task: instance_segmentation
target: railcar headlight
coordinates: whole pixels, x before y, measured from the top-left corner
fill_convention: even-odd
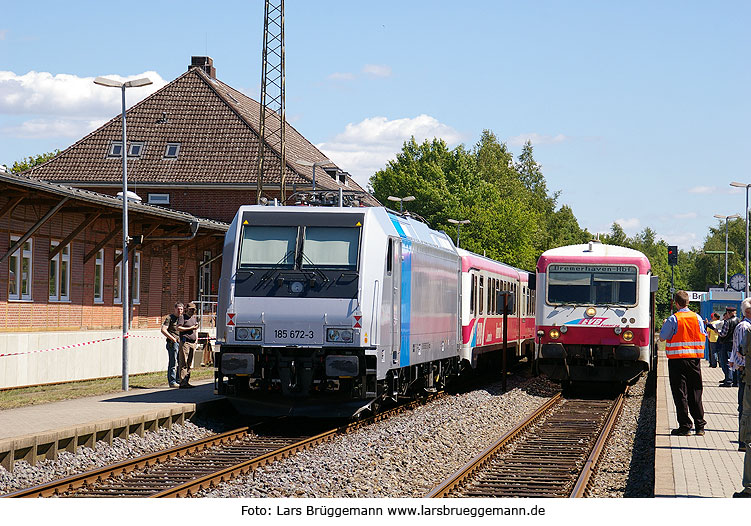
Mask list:
[[[262,338],[262,328],[258,327],[238,327],[235,331],[235,339],[239,341],[260,341]]]
[[[568,328],[566,325],[562,325],[560,328],[560,333],[565,334],[567,332]]]
[[[627,330],[622,334],[622,338],[626,341],[630,341],[633,340],[634,335],[632,331],[631,330]]]
[[[353,333],[352,329],[336,328],[328,328],[326,334],[326,339],[328,342],[341,343],[351,343],[353,340]]]
[[[594,307],[590,307],[586,309],[585,314],[589,317],[594,317],[596,313],[596,309]]]
[[[558,339],[560,336],[560,332],[559,330],[554,328],[550,330],[549,335],[551,339]]]
[[[623,332],[622,331],[621,327],[615,327],[614,330],[615,334],[619,335]]]

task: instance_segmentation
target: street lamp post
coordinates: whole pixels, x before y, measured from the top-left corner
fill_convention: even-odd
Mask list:
[[[388,196],[387,199],[394,202],[399,202],[400,204],[400,213],[403,213],[403,202],[410,202],[415,200],[416,198],[415,197],[410,195],[411,196],[401,197]]]
[[[128,336],[130,308],[129,298],[128,261],[128,245],[130,240],[128,232],[128,205],[129,193],[127,189],[127,152],[125,92],[126,88],[147,86],[153,83],[147,78],[141,78],[123,83],[102,77],[98,77],[93,81],[97,85],[120,88],[122,93],[122,142],[121,147],[122,159],[123,229],[123,255],[121,269],[121,293],[123,322],[122,323],[122,390],[127,392],[129,388],[128,377]]]
[[[330,159],[323,159],[323,160],[312,162],[305,160],[297,160],[296,163],[305,166],[312,166],[312,192],[315,192],[316,188],[316,167],[323,166],[331,163]]]
[[[723,287],[725,291],[727,290],[728,270],[728,256],[727,258],[728,250],[728,220],[732,218],[740,218],[739,214],[728,215],[730,216],[723,216],[715,213],[714,217],[720,219],[724,219],[725,223],[726,236],[725,237],[725,275]]]
[[[457,226],[457,238],[456,247],[459,248],[460,246],[460,229],[461,225],[468,224],[470,223],[470,220],[462,220],[448,219],[448,222],[452,224],[456,224]]]
[[[734,187],[745,188],[746,190],[746,209],[745,213],[746,233],[745,272],[745,297],[749,297],[749,188],[751,184],[748,184],[736,182],[731,182],[730,185]]]

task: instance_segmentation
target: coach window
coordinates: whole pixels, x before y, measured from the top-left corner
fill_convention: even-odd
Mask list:
[[[393,269],[393,238],[388,238],[387,256],[386,267],[387,275],[391,276]]]
[[[70,245],[65,245],[49,262],[49,301],[70,301],[69,293],[70,283]],[[59,245],[59,241],[51,241],[50,246],[50,250],[54,249]]]
[[[479,300],[478,302],[479,310],[478,314],[482,315],[484,311],[484,277],[481,275],[479,278]]]
[[[104,259],[104,249],[102,249],[97,252],[95,263],[94,282],[94,303],[103,303],[103,283]]]
[[[477,277],[475,274],[471,274],[472,282],[471,280],[470,299],[470,314],[474,315],[476,311],[476,295]]]
[[[33,246],[32,239],[27,239],[22,246],[9,257],[9,277],[8,300],[22,300],[31,301],[31,295],[32,259]],[[10,243],[12,245],[21,238],[17,236],[11,236]]]
[[[115,267],[114,272],[114,282],[113,299],[113,303],[118,304],[122,304],[121,291],[121,280],[122,260],[120,260]],[[115,260],[122,254],[122,250],[115,250]]]

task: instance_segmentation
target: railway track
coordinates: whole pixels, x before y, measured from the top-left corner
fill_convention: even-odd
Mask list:
[[[566,398],[559,394],[550,399],[518,426],[506,434],[432,491],[427,497],[586,497],[590,480],[625,399],[626,392],[622,392],[615,399],[601,400]]]
[[[262,435],[254,434],[246,427],[209,437],[183,445],[65,478],[2,495],[8,498],[35,497],[183,497],[195,495],[199,491],[247,473],[260,466],[266,465],[346,433],[444,396],[444,393],[436,393],[421,400],[402,405],[368,418],[309,436],[293,436],[288,433]]]

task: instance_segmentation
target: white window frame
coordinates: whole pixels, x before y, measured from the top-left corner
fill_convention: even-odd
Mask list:
[[[99,304],[104,303],[103,291],[104,273],[105,266],[104,265],[104,249],[100,249],[97,253],[95,261],[94,286],[94,303]],[[97,271],[99,274],[99,286],[97,291],[97,285],[96,281]],[[97,299],[97,292],[99,297]]]
[[[122,283],[122,259],[114,266],[114,270],[113,277],[114,275],[113,287],[113,304],[122,304],[122,297],[121,293]],[[122,250],[115,250],[115,259],[122,254]]]
[[[145,148],[145,142],[141,141],[133,141],[128,144],[128,157],[139,158],[143,155]],[[138,154],[134,154],[133,151],[135,147],[139,147]]]
[[[107,157],[110,158],[121,158],[122,156],[122,149],[117,153],[115,153],[115,148],[118,147],[122,148],[122,141],[112,141],[110,144]]]
[[[147,204],[164,205],[170,205],[170,193],[147,193]]]
[[[164,156],[165,159],[174,159],[178,158],[181,146],[181,143],[167,143],[166,146]],[[171,147],[175,147],[175,151],[174,155],[169,155],[169,152]]]
[[[30,238],[12,254],[9,259],[9,270],[8,301],[32,301],[33,277],[33,240]],[[18,265],[15,278],[16,293],[11,295],[10,288],[10,262],[11,258],[15,258],[17,265]],[[28,267],[27,290],[25,294],[22,289],[23,283],[22,274],[23,262],[27,258],[29,262]],[[21,238],[19,236],[10,236],[10,245],[12,245]],[[28,249],[24,248],[28,242]]]
[[[141,271],[141,252],[136,251],[133,255],[131,288],[132,300],[132,304],[140,304],[140,295]]]
[[[49,302],[70,302],[71,265],[70,258],[72,247],[70,243],[49,260],[50,272],[54,263],[55,270],[54,275],[50,275],[49,279],[55,281],[55,295],[49,295]],[[58,246],[60,241],[55,240],[50,240],[50,251]],[[61,292],[61,286],[64,282],[66,293],[64,296]],[[65,263],[66,270],[63,272],[63,263]]]

